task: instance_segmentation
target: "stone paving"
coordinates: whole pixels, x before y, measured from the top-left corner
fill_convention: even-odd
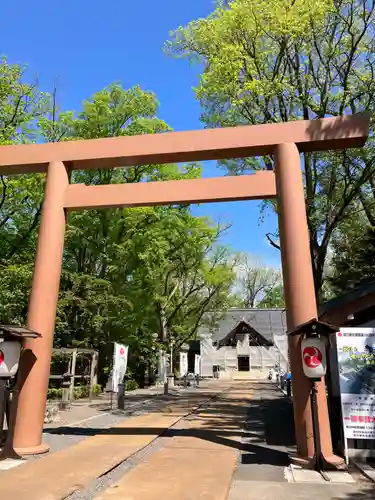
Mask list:
[[[171,396],[148,413],[123,419],[109,428],[96,428],[96,418],[86,430],[78,427],[56,429],[57,434],[85,434],[80,442],[11,470],[0,472],[1,499],[14,498],[18,500],[228,500],[300,500],[315,497],[330,500],[375,500],[375,485],[358,472],[333,474],[329,484],[318,473],[290,468],[287,455],[294,450],[294,436],[290,401],[272,383],[265,380],[225,382],[219,380],[205,383],[199,389],[183,391],[179,396]]]
[[[45,423],[44,428],[48,430],[54,428],[73,425],[86,421],[93,420],[107,414],[116,412],[117,403],[115,395],[111,398],[109,392],[95,398],[90,402],[87,398],[74,401],[71,405],[69,409],[59,411],[56,421]],[[130,408],[149,402],[158,400],[163,394],[163,388],[150,387],[152,388],[137,389],[132,391],[126,392],[125,397],[125,411]],[[179,388],[174,388],[169,390],[171,395],[180,393]],[[58,401],[50,403],[58,406]]]
[[[374,485],[356,486],[337,484],[318,484],[312,483],[306,484],[268,482],[262,481],[260,482],[253,482],[250,486],[248,482],[237,482],[232,488],[230,493],[229,500],[309,500],[313,499],[322,500],[374,500],[375,494]]]
[[[243,444],[238,464],[234,474],[228,500],[307,500],[314,496],[328,500],[366,500],[375,499],[375,484],[368,481],[355,469],[345,472],[335,472],[329,473],[331,481],[327,483],[320,474],[314,471],[300,469],[289,465],[288,455],[295,451],[292,404],[290,399],[286,397],[271,383],[267,381],[261,381],[254,386],[242,439]]]

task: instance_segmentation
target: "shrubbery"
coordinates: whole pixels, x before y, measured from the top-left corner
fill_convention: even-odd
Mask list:
[[[74,387],[73,395],[75,400],[89,397],[89,386],[85,385],[80,387],[79,385]],[[49,388],[47,394],[47,400],[62,400],[62,388]],[[101,394],[102,392],[101,386],[98,384],[93,385],[93,394],[97,396]]]

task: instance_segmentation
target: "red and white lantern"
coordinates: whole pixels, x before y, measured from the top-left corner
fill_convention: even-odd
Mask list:
[[[0,378],[7,378],[15,376],[17,372],[20,357],[21,349],[21,344],[16,341],[4,341],[0,343]]]
[[[326,353],[326,342],[325,338],[317,337],[304,337],[301,342],[301,347],[302,361],[304,373],[308,378],[322,378],[326,373],[327,364]]]

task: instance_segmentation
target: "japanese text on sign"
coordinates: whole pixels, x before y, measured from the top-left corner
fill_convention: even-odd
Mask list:
[[[337,335],[338,362],[343,421],[345,437],[355,439],[375,439],[375,328],[343,328]]]

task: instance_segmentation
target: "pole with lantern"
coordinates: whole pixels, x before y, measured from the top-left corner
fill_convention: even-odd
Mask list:
[[[25,382],[28,375],[36,360],[35,356],[30,350],[22,348],[23,340],[27,338],[37,338],[42,336],[40,334],[23,327],[14,326],[0,325],[0,435],[3,435],[4,420],[6,416],[8,429],[4,444],[0,453],[0,461],[4,460],[8,458],[15,459],[21,458],[13,447],[14,429],[17,412],[19,394]],[[12,398],[10,398],[10,382],[16,378],[16,380],[12,394]]]
[[[314,440],[314,455],[311,460],[310,467],[320,473],[326,481],[330,481],[329,477],[325,474],[325,470],[329,470],[334,468],[325,458],[322,452],[322,444],[318,411],[318,403],[317,398],[318,394],[317,383],[326,375],[327,365],[327,349],[329,345],[330,336],[335,334],[339,328],[312,318],[312,320],[300,325],[292,331],[287,334],[292,336],[301,335],[301,352],[304,375],[311,380],[310,402],[311,406]]]

